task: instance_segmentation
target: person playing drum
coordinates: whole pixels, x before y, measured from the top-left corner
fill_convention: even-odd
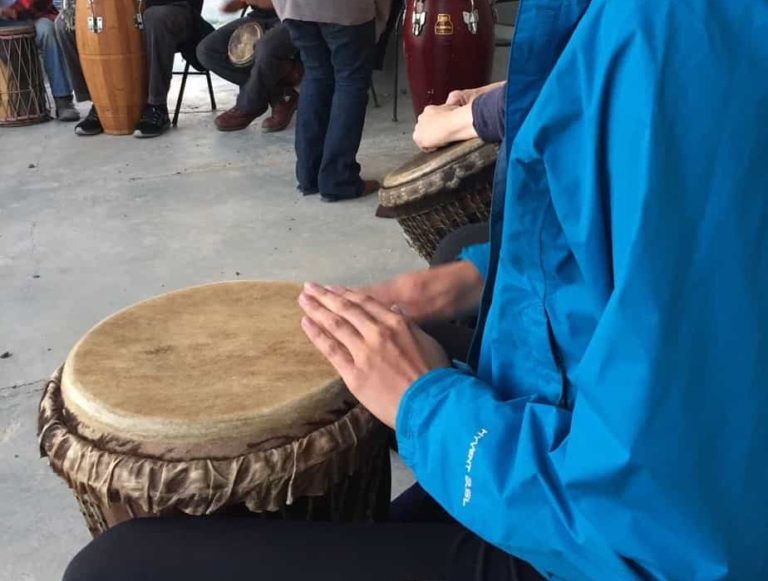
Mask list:
[[[499,157],[490,244],[469,249],[458,262],[360,290],[308,284],[301,298],[306,334],[337,369],[356,398],[396,432],[399,452],[428,493],[455,519],[452,524],[423,523],[368,525],[281,523],[133,521],[100,537],[73,562],[66,581],[182,579],[463,579],[670,580],[763,579],[768,568],[768,474],[764,459],[768,436],[768,383],[764,369],[768,356],[768,197],[768,50],[763,42],[768,4],[722,0],[590,1],[522,2],[511,54],[506,110],[506,142]],[[417,323],[468,312],[479,314],[479,325],[467,364],[454,364]],[[531,563],[537,572],[522,571],[519,558]]]
[[[200,16],[203,0],[146,0],[142,18],[149,79],[147,102],[141,118],[135,128],[134,136],[143,138],[158,137],[170,127],[167,98],[171,83],[175,53],[180,50],[193,57],[197,43],[212,28]],[[56,33],[64,52],[68,69],[75,86],[76,99],[80,102],[89,101],[91,97],[83,73],[78,53],[75,33],[73,8],[64,10],[56,21]],[[75,126],[76,135],[87,136],[100,134],[103,130],[96,108],[92,106],[86,118]]]
[[[269,132],[283,130],[288,126],[298,105],[298,94],[294,88],[301,80],[301,66],[297,59],[298,53],[290,38],[287,28],[279,22],[270,0],[248,0],[253,10],[248,15],[228,23],[203,39],[197,49],[198,59],[205,68],[238,85],[240,89],[235,106],[216,117],[215,124],[220,131],[234,131],[243,129],[266,112],[271,105],[273,114],[262,122],[262,131]],[[258,22],[266,34],[257,42],[252,64],[246,67],[233,65],[228,56],[228,46],[234,32],[248,22]],[[241,10],[246,4],[241,0],[231,0],[222,8],[226,13]]]
[[[56,40],[53,23],[57,11],[53,4],[50,0],[39,2],[32,0],[0,0],[0,27],[16,25],[26,22],[34,23],[36,31],[36,41],[43,58],[44,67],[51,87],[56,109],[56,118],[60,121],[70,122],[78,120],[80,116],[73,102],[72,87],[68,77],[61,49]]]

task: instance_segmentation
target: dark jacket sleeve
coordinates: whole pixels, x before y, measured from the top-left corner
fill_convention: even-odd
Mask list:
[[[505,133],[505,120],[506,82],[505,84],[476,98],[472,104],[473,123],[475,130],[480,138],[486,142],[493,143],[502,141]]]

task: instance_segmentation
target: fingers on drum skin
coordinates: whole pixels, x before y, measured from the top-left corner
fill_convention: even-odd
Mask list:
[[[302,328],[307,336],[319,351],[323,354],[342,376],[346,375],[354,365],[354,361],[348,350],[337,340],[329,335],[316,323],[308,317],[304,317],[301,322]]]
[[[323,307],[327,311],[331,312],[347,321],[362,336],[366,336],[371,333],[378,323],[373,316],[357,304],[346,297],[347,290],[340,294],[333,292],[327,288],[312,284],[307,284],[304,291],[300,297],[300,302],[308,300],[314,301]]]
[[[329,309],[324,305],[313,297],[303,293],[299,296],[299,304],[311,321],[331,337],[341,342],[350,348],[357,347],[363,338],[356,326],[351,323],[348,319],[334,311]]]

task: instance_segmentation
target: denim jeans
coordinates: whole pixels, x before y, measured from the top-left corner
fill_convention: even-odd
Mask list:
[[[340,199],[356,197],[362,192],[363,186],[356,157],[362,136],[372,71],[373,55],[375,44],[375,25],[373,21],[360,25],[350,26],[290,20],[285,20],[293,42],[299,50],[305,71],[298,111],[296,133],[297,177],[300,190],[306,194],[319,192],[330,198]]]
[[[56,39],[53,20],[43,17],[33,21],[12,21],[0,19],[0,27],[13,26],[24,24],[34,24],[36,31],[36,43],[42,55],[45,71],[54,97],[66,97],[72,95],[72,87],[69,80],[62,52]]]

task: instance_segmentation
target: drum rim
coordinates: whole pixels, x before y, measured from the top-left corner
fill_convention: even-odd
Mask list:
[[[462,158],[482,150],[487,149],[496,145],[487,143],[478,138],[473,138],[468,140],[452,144],[431,153],[420,153],[410,159],[388,174],[382,182],[382,190],[392,189],[415,183],[448,166]],[[414,161],[422,157],[431,160],[438,160],[430,165],[428,170],[424,167],[429,164],[425,163],[416,168],[409,168]]]
[[[36,29],[34,24],[18,24],[14,25],[0,27],[0,39],[24,38],[32,34],[33,38],[36,34]]]
[[[177,294],[218,287],[251,285],[255,283],[280,285],[301,288],[299,283],[275,280],[233,280],[201,284],[170,291],[131,304],[105,317],[89,329],[78,341],[68,355],[63,366],[61,387],[62,399],[83,424],[110,437],[120,434],[127,434],[139,443],[152,447],[164,447],[158,442],[167,442],[167,449],[183,446],[193,446],[201,441],[232,436],[247,438],[259,432],[253,427],[258,418],[288,416],[299,412],[294,399],[264,410],[260,415],[236,413],[223,416],[217,421],[206,425],[177,418],[147,418],[115,408],[93,397],[91,392],[83,387],[81,381],[73,375],[72,364],[81,346],[90,338],[94,332],[113,319],[142,306]],[[336,403],[328,409],[350,404],[354,399],[338,375],[337,375],[326,383],[307,391],[304,395],[304,401],[322,404]]]
[[[255,51],[251,56],[246,59],[234,59],[232,56],[232,49],[234,46],[238,37],[238,33],[242,30],[251,29],[255,29],[259,31],[259,33],[255,41],[260,41],[264,36],[266,32],[263,26],[257,21],[253,20],[253,21],[243,23],[232,33],[227,45],[227,57],[234,66],[239,67],[248,67],[254,60]]]
[[[472,150],[467,154],[454,160],[453,163],[440,167],[416,180],[404,183],[400,186],[380,189],[379,194],[379,203],[382,209],[394,210],[394,213],[385,210],[382,214],[395,216],[400,213],[398,209],[404,206],[418,205],[423,207],[426,199],[434,199],[437,206],[447,196],[452,199],[462,195],[462,185],[467,181],[486,172],[491,172],[491,181],[499,149],[499,144],[484,143],[482,147]],[[428,211],[425,207],[422,211]]]

